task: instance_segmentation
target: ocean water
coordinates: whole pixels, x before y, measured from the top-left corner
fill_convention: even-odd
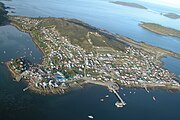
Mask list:
[[[95,120],[133,120],[131,119],[140,120],[179,120],[180,116],[179,112],[180,106],[180,92],[172,92],[161,90],[150,90],[149,94],[143,89],[131,89],[125,88],[119,93],[128,105],[121,109],[116,108],[114,104],[117,100],[117,98],[105,88],[100,86],[90,85],[85,86],[85,88],[75,90],[63,95],[51,95],[45,96],[33,93],[29,91],[23,92],[22,90],[25,86],[23,82],[19,83],[12,81],[12,78],[7,68],[2,62],[22,56],[28,57],[32,62],[39,63],[43,55],[33,42],[29,34],[21,32],[14,27],[9,25],[0,27],[0,120],[79,120],[89,120],[88,115],[93,115]],[[180,29],[179,23],[178,25],[179,20],[176,21],[159,15],[151,11],[140,10],[138,9],[115,5],[110,3],[106,0],[68,0],[30,0],[32,1],[24,0],[14,0],[10,1],[3,1],[7,6],[14,7],[17,15],[30,16],[34,17],[43,16],[66,17],[79,19],[99,28],[105,29],[115,33],[118,33],[132,38],[138,41],[144,41],[150,44],[171,50],[180,54],[179,42],[179,38],[161,36],[150,32],[139,27],[138,24],[141,21],[150,21],[174,28]],[[161,59],[164,63],[164,67],[179,75],[180,67],[180,60],[170,57]],[[162,7],[153,6],[144,2],[143,5],[150,6],[152,10],[159,12],[168,11],[178,12],[179,9],[170,8],[166,9],[162,6]],[[151,98],[154,96],[156,97],[156,102]],[[104,102],[100,102],[100,98],[104,98]],[[33,51],[33,56],[30,56],[30,51]],[[109,94],[109,99],[104,97]],[[133,1],[137,2],[139,1],[133,0]]]

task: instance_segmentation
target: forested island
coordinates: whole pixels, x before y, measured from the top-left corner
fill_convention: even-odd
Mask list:
[[[158,34],[168,36],[179,37],[180,39],[180,31],[178,30],[166,27],[163,26],[155,23],[151,23],[143,22],[140,24],[139,23],[140,26],[148,30]]]
[[[142,9],[147,9],[147,8],[139,4],[135,3],[126,2],[118,1],[112,1],[110,2],[118,5],[119,5],[131,7]]]

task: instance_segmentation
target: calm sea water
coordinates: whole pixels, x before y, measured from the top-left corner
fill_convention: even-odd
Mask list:
[[[22,89],[26,86],[22,83],[13,82],[11,76],[4,64],[0,64],[0,120],[42,120],[40,119],[49,120],[88,120],[88,115],[93,115],[95,120],[130,120],[135,119],[142,120],[146,119],[147,120],[179,120],[180,116],[179,112],[180,106],[180,92],[175,92],[175,93],[157,90],[153,90],[148,93],[141,89],[124,89],[119,92],[128,105],[122,109],[118,109],[113,105],[117,100],[115,96],[106,89],[99,86],[89,85],[82,89],[78,89],[63,95],[54,95],[44,96],[28,92],[23,92]],[[179,39],[171,37],[166,37],[154,34],[141,28],[136,25],[141,21],[151,21],[175,28],[180,29],[178,21],[172,20],[159,15],[153,12],[119,6],[111,4],[104,0],[93,0],[89,1],[81,0],[73,0],[69,1],[61,0],[45,0],[47,1],[40,0],[36,1],[34,0],[30,1],[26,0],[21,1],[19,0],[14,0],[10,2],[5,2],[7,6],[16,7],[16,15],[33,16],[33,17],[42,16],[67,17],[80,19],[94,26],[106,29],[115,33],[119,33],[135,39],[139,41],[143,41],[172,50],[178,53],[180,52],[178,45],[180,46]],[[31,37],[28,34],[21,32],[14,27],[10,26],[4,26],[0,28],[0,62],[5,61],[22,56],[26,56],[33,62],[39,63],[43,55],[42,54],[32,41]],[[180,60],[170,57],[163,58],[164,66],[178,75],[180,70]],[[164,7],[160,8],[144,3],[142,4],[152,6],[151,9],[160,12],[165,11]],[[174,11],[178,12],[179,9],[169,8],[168,11]],[[106,93],[110,95],[110,98],[105,98]],[[105,102],[100,102],[101,97],[105,99]],[[154,96],[156,97],[156,102],[151,98]],[[33,56],[30,56],[30,51],[33,51]],[[127,96],[122,96],[124,92]]]

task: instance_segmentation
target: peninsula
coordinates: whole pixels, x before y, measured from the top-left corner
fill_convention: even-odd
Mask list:
[[[173,29],[171,28],[165,27],[161,25],[153,23],[142,22],[142,23],[138,25],[148,30],[161,35],[167,36],[171,36],[180,38],[180,31],[178,30]]]
[[[41,94],[61,94],[75,87],[80,86],[86,83],[91,83],[101,85],[108,87],[117,83],[122,86],[129,87],[162,87],[167,89],[180,90],[180,84],[176,80],[176,75],[161,67],[161,63],[160,58],[166,55],[171,55],[180,58],[180,55],[172,52],[151,46],[144,44],[134,42],[130,39],[119,35],[115,35],[107,31],[95,28],[81,21],[75,19],[61,18],[34,18],[19,16],[9,16],[12,25],[16,26],[20,30],[28,33],[32,36],[33,40],[43,53],[44,55],[43,60],[41,64],[33,65],[26,62],[25,58],[19,58],[9,61],[8,68],[16,74],[16,78],[21,78],[27,82],[28,86],[24,91],[28,89]]]
[[[118,5],[119,5],[131,7],[142,9],[147,9],[147,8],[139,4],[135,3],[126,2],[118,1],[112,1],[110,2]]]

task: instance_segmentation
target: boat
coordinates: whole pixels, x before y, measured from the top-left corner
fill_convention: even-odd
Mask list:
[[[153,95],[153,100],[156,101],[156,99]]]
[[[110,96],[108,95],[104,96],[107,98]]]
[[[103,100],[105,99],[100,99],[101,102],[105,101]]]
[[[95,118],[91,115],[89,115],[88,118],[92,119]]]

